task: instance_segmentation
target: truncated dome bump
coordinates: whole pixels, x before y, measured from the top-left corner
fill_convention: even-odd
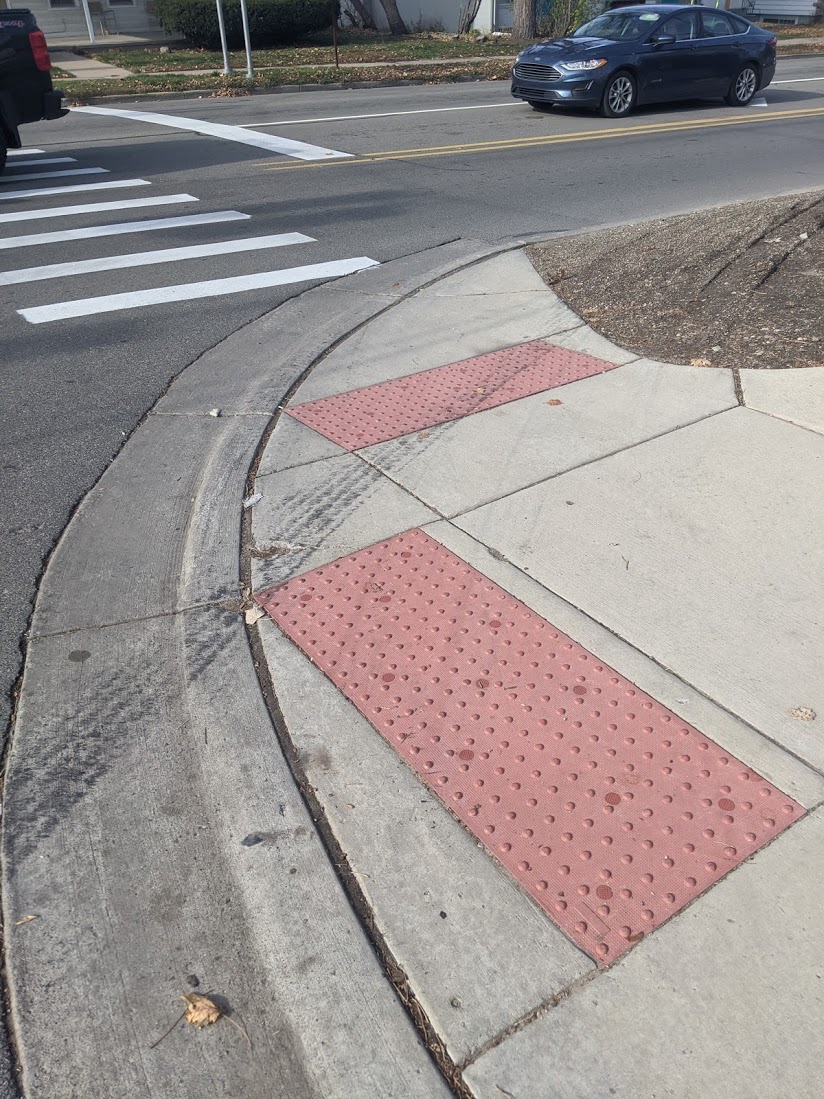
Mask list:
[[[255,596],[278,625],[336,685],[464,825],[564,931],[602,966],[609,964],[804,814],[804,809],[741,762],[423,532],[414,529]]]
[[[363,388],[293,406],[287,410],[288,414],[349,451],[408,434],[615,368],[613,364],[582,353],[538,340]]]

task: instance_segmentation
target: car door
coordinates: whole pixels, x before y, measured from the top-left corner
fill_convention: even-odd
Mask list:
[[[640,78],[639,87],[639,97],[645,102],[677,100],[701,95],[700,87],[705,75],[702,70],[702,59],[699,51],[701,30],[698,11],[686,11],[682,10],[662,21],[639,52],[638,65]],[[668,42],[667,37],[676,39]]]
[[[726,94],[741,64],[742,47],[741,38],[726,12],[707,9],[701,13],[702,32],[701,47],[705,60],[705,74],[704,87],[701,94],[709,96],[722,96]]]

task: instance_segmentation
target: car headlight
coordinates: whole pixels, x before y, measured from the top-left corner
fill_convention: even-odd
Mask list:
[[[576,61],[561,63],[557,63],[557,67],[563,70],[572,72],[575,71],[585,71],[597,69],[607,64],[607,59],[592,59],[581,61]]]

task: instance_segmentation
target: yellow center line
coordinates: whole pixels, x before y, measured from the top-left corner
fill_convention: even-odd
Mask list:
[[[639,136],[680,132],[725,126],[755,124],[778,120],[801,119],[824,115],[824,107],[777,111],[744,117],[695,119],[623,127],[619,129],[581,131],[529,137],[519,137],[479,142],[365,153],[341,160],[297,163],[267,162],[258,165],[265,170],[278,171],[318,167],[331,167],[376,163],[400,159],[414,159],[526,148],[560,144],[621,138],[625,136]]]

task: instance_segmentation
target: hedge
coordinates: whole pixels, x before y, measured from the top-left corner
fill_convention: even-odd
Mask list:
[[[263,48],[287,44],[330,26],[333,15],[333,0],[247,0],[251,42],[252,48]],[[213,50],[221,48],[215,0],[155,0],[154,12],[164,30],[170,34],[180,35],[195,46]],[[233,49],[243,48],[243,33],[239,0],[223,0],[228,46]]]

